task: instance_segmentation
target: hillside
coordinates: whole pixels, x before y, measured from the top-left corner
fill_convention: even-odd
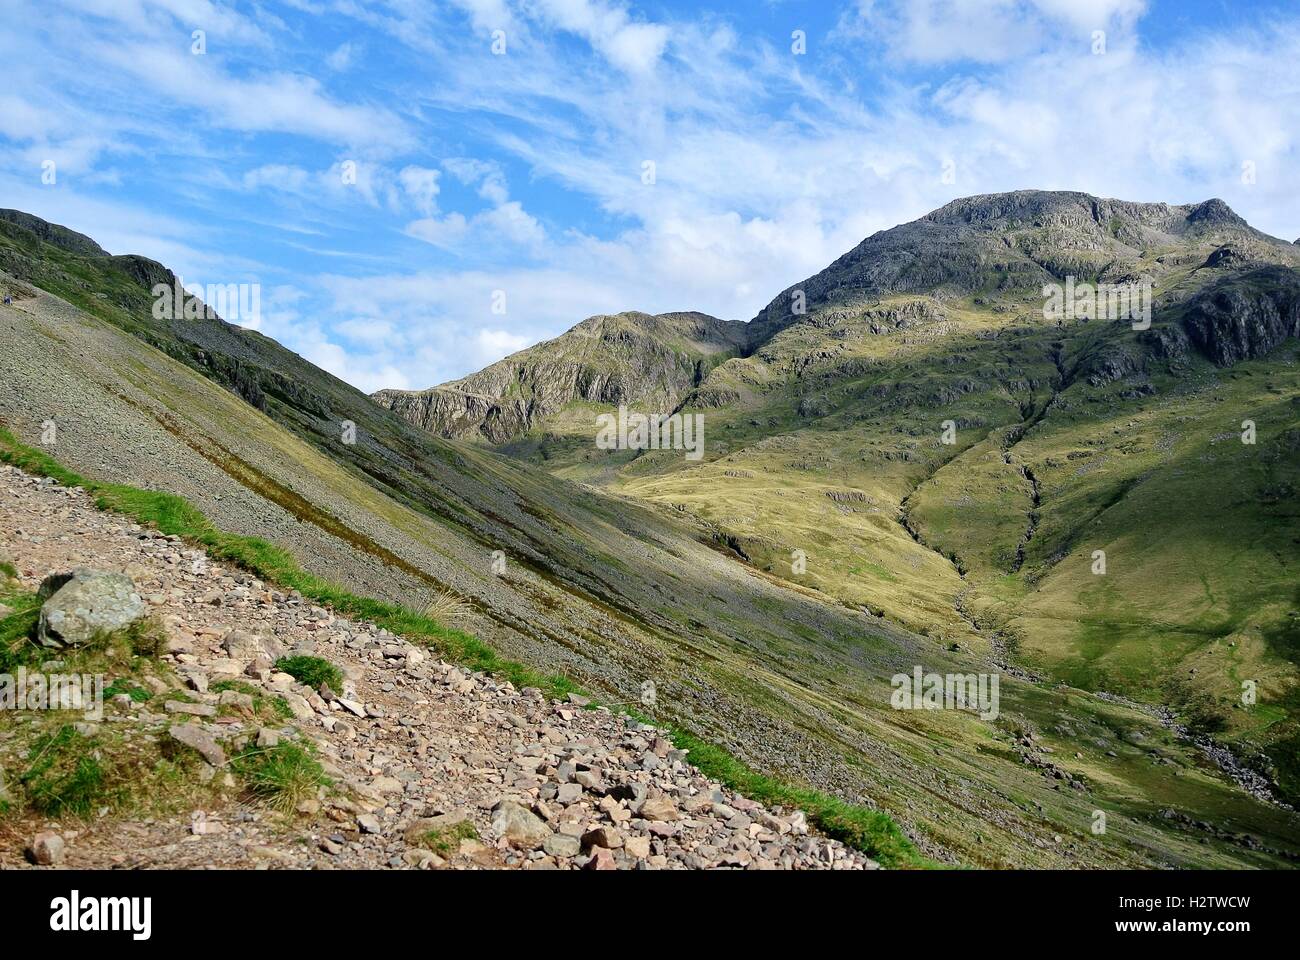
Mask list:
[[[542,421],[496,448],[561,475],[682,511],[714,525],[749,564],[895,622],[1092,692],[1133,697],[1232,747],[1294,803],[1300,796],[1297,684],[1300,447],[1300,271],[1300,249],[1256,231],[1219,200],[1181,206],[1105,200],[1080,193],[1023,192],[960,199],[914,222],[874,234],[820,273],[784,290],[749,323],[746,349],[714,367],[678,409],[704,414],[708,453],[701,464],[664,451],[601,451],[592,443],[594,409],[576,406]],[[1129,320],[1045,316],[1045,284],[1154,282],[1150,328],[1135,330]],[[1240,701],[1245,680],[1256,684],[1260,702],[1247,710]],[[1106,574],[1093,574],[1095,550],[1106,553]],[[795,549],[807,556],[805,573],[791,571]],[[1253,443],[1242,443],[1246,420],[1254,424]]]
[[[890,814],[925,854],[942,861],[980,866],[1229,866],[1278,864],[1300,851],[1293,815],[1246,792],[1178,729],[1137,705],[1005,674],[1000,718],[987,722],[965,711],[891,710],[889,677],[919,665],[934,671],[988,670],[1003,653],[974,631],[953,647],[960,622],[944,591],[959,592],[956,569],[900,531],[908,553],[884,552],[889,577],[918,557],[914,605],[843,597],[815,578],[834,566],[819,553],[814,534],[836,550],[823,530],[891,529],[857,493],[858,468],[829,482],[817,470],[783,471],[753,504],[771,513],[733,522],[747,467],[721,462],[742,452],[745,432],[770,431],[782,461],[809,458],[757,416],[797,418],[798,396],[776,381],[735,408],[733,450],[720,451],[713,419],[707,460],[684,472],[663,458],[644,458],[617,483],[647,502],[593,491],[471,442],[439,440],[264,337],[217,320],[155,321],[148,287],[170,273],[144,258],[106,255],[57,229],[33,231],[11,219],[0,223],[0,284],[15,302],[0,308],[0,423],[28,446],[40,446],[47,420],[58,426],[47,452],[89,478],[183,495],[223,529],[264,538],[293,552],[307,570],[361,593],[421,610],[434,591],[449,587],[473,607],[463,626],[505,653],[547,673],[566,674],[610,703],[637,703],[646,679],[658,688],[656,715],[732,752],[758,770]],[[760,350],[735,347],[733,327],[674,316],[675,329],[691,331],[670,352],[700,360],[674,389],[702,389],[737,370],[779,365],[778,335]],[[781,536],[801,514],[769,507],[783,495],[837,518],[828,526],[809,513],[809,579],[800,584],[751,546]],[[814,326],[823,309],[810,299],[809,315],[780,332],[792,338]],[[1097,808],[1112,814],[1106,835],[1091,831]],[[343,420],[357,424],[356,444],[341,441]],[[504,576],[492,571],[497,549],[507,557]],[[688,481],[693,470],[710,481],[712,492]],[[897,464],[915,474],[926,466],[919,458]]]

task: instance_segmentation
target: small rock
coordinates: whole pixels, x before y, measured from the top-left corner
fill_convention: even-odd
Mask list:
[[[551,830],[540,818],[513,801],[503,800],[496,805],[492,822],[492,830],[500,837],[504,838],[510,846],[520,849],[531,850],[541,846],[546,838],[551,835]]]
[[[169,734],[172,738],[200,753],[206,761],[214,767],[222,767],[226,761],[224,750],[213,736],[197,725],[185,724],[170,728]]]
[[[44,832],[36,835],[26,853],[33,864],[49,866],[59,865],[63,860],[65,849],[64,839],[58,834],[51,832]]]

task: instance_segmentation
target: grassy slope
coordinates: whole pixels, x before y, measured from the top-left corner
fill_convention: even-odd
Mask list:
[[[430,646],[442,656],[472,670],[491,672],[521,687],[537,686],[556,698],[580,691],[576,684],[562,676],[542,676],[516,662],[503,659],[476,638],[398,606],[357,595],[303,570],[288,551],[259,539],[220,531],[186,500],[164,492],[142,490],[119,484],[97,484],[78,476],[41,451],[20,444],[9,432],[0,428],[0,460],[66,485],[86,488],[102,509],[112,510],[201,546],[214,558],[235,563],[262,578],[296,591],[348,617],[367,620],[416,642]],[[678,747],[690,751],[691,760],[705,773],[759,801],[804,809],[818,829],[863,851],[891,867],[922,866],[927,863],[889,817],[880,811],[855,806],[811,789],[793,786],[755,772],[724,750],[670,726],[670,735]],[[31,609],[16,609],[13,618],[30,617]]]
[[[1273,356],[1222,370],[1195,356],[1108,378],[1099,359],[1133,353],[1132,333],[1097,320],[1048,327],[1032,314],[1035,302],[1010,299],[1011,310],[991,310],[974,300],[947,302],[944,324],[874,335],[852,321],[799,324],[780,333],[757,357],[725,363],[712,376],[743,394],[738,405],[705,411],[710,457],[695,465],[666,454],[609,458],[591,450],[589,416],[555,419],[509,448],[527,457],[546,444],[548,469],[688,511],[709,521],[760,568],[984,652],[995,630],[1033,667],[1083,689],[1112,691],[1176,709],[1194,729],[1216,734],[1271,775],[1288,798],[1300,798],[1295,764],[1298,630],[1295,559],[1300,527],[1294,496],[1300,484],[1300,388],[1294,346],[1284,346]],[[1184,298],[1205,280],[1184,265],[1165,272],[1162,288]],[[1106,550],[1110,565],[1105,578],[1090,573],[1092,550]],[[1260,703],[1247,709],[1239,701],[1245,680],[1258,684]],[[1244,446],[1238,437],[1245,418],[1257,423],[1257,444]],[[957,421],[957,444],[939,443],[940,422]],[[793,574],[789,554],[797,548],[808,554],[807,573]]]

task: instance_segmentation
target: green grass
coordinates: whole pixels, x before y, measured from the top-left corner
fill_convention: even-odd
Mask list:
[[[846,802],[811,789],[793,786],[753,771],[732,755],[685,732],[673,728],[671,738],[678,748],[689,751],[689,759],[705,776],[721,781],[750,799],[770,805],[801,809],[816,828],[826,835],[861,851],[889,867],[930,867],[935,866],[921,854],[888,814]]]
[[[104,688],[104,699],[108,702],[113,696],[126,695],[136,702],[143,703],[152,699],[152,692],[131,682],[124,678],[117,678]]]
[[[301,802],[314,796],[320,787],[331,784],[320,764],[308,748],[300,744],[284,742],[266,749],[250,748],[234,756],[230,762],[231,769],[239,776],[255,799],[283,813],[289,813]]]
[[[103,811],[141,815],[171,813],[186,809],[205,789],[196,784],[194,756],[168,753],[169,745],[148,737],[129,738],[120,732],[101,729],[93,735],[83,735],[73,725],[55,721],[40,730],[32,737],[14,786],[14,810],[27,809],[50,818],[93,819]]]
[[[275,668],[291,676],[300,683],[318,690],[322,684],[327,685],[331,690],[338,691],[342,690],[343,674],[336,666],[323,658],[305,655],[281,657],[275,664]]]
[[[66,724],[36,739],[29,755],[29,766],[18,776],[18,782],[27,795],[29,805],[38,812],[53,817],[69,815],[85,819],[100,805],[111,800],[104,766],[93,753],[91,741],[80,735],[72,725]]]
[[[11,594],[0,594],[0,601],[12,609],[11,614],[0,621],[0,672],[11,673],[18,667],[32,664],[48,658],[48,652],[39,646],[34,639],[41,603],[36,593],[15,593]]]
[[[518,687],[538,687],[552,698],[561,699],[583,690],[566,676],[543,676],[517,662],[504,659],[478,638],[446,627],[417,612],[390,603],[359,596],[302,569],[291,552],[259,538],[227,533],[214,527],[196,507],[174,494],[90,481],[74,473],[43,452],[24,445],[8,431],[0,427],[0,460],[34,474],[50,477],[65,486],[81,487],[94,496],[100,509],[117,512],[205,547],[212,557],[237,564],[265,580],[276,582],[351,618],[367,620],[415,642],[426,644],[450,661],[509,681]],[[887,814],[851,804],[809,788],[791,785],[757,773],[727,751],[678,730],[672,736],[679,749],[689,750],[692,761],[707,775],[758,801],[803,808],[817,828],[891,867],[930,866]],[[255,794],[280,807],[291,807],[326,780],[317,762],[298,745],[284,744],[269,751],[246,751],[231,764]]]
[[[448,826],[428,831],[418,838],[418,845],[427,849],[445,858],[456,852],[462,840],[478,840],[477,828],[469,821],[461,821]]]

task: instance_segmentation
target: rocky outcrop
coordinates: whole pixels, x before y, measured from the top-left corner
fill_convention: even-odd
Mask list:
[[[742,351],[745,326],[696,313],[658,315],[629,313],[589,318],[560,337],[511,356],[464,379],[422,391],[381,390],[371,398],[424,429],[447,438],[481,437],[492,443],[503,443],[525,432],[538,421],[578,401],[613,407],[620,404],[644,407],[646,412],[671,413],[715,364]]]
[[[110,255],[92,239],[61,225],[50,223],[36,216],[13,209],[0,209],[0,221],[6,221],[31,232],[44,241],[62,249],[82,256],[99,257],[106,257]]]
[[[1300,272],[1280,266],[1270,266],[1244,273],[1211,287],[1194,297],[1188,305],[1182,322],[1192,343],[1215,363],[1223,366],[1262,356],[1290,337],[1300,336]]]
[[[103,635],[126,628],[146,616],[147,607],[130,578],[124,574],[82,569],[70,573],[52,574],[41,584],[40,595],[47,598],[40,610],[37,638],[43,645],[54,648],[77,647],[82,646]]]
[[[493,443],[503,443],[527,430],[532,420],[529,405],[520,400],[504,400],[443,387],[420,392],[385,390],[377,392],[371,398],[416,426],[447,438],[468,438],[480,435]]]

